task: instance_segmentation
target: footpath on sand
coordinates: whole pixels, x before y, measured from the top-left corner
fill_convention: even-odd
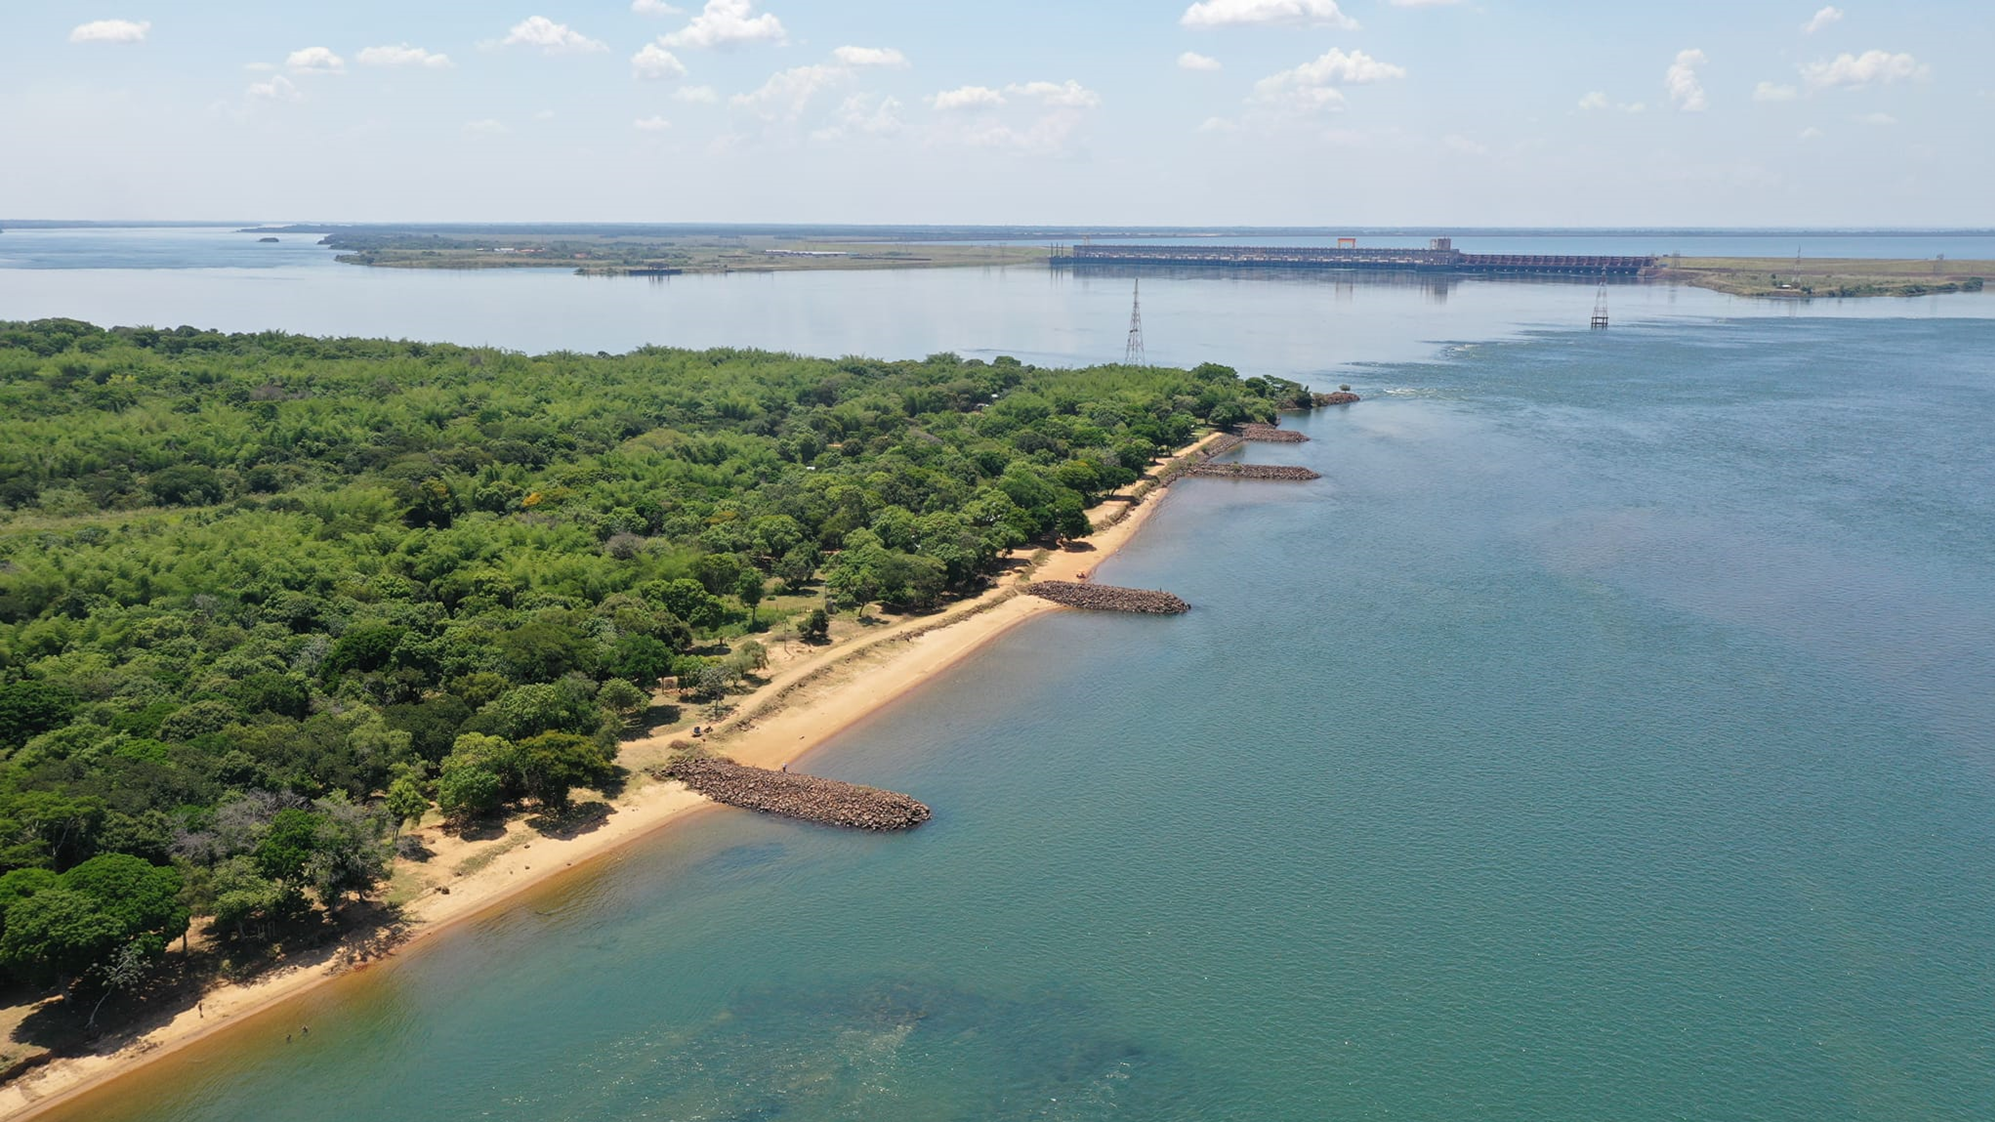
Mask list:
[[[418,883],[392,930],[374,929],[301,956],[298,962],[245,983],[217,984],[193,1007],[161,1014],[105,1039],[93,1053],[60,1057],[0,1087],[0,1119],[33,1117],[110,1080],[277,1007],[299,994],[491,910],[504,901],[715,803],[676,782],[650,779],[642,769],[669,756],[682,735],[674,732],[625,741],[619,759],[633,773],[629,787],[591,829],[564,834],[540,834],[514,819],[498,839],[471,843],[423,831],[437,855],[420,865],[397,868]],[[713,727],[702,743],[740,763],[765,768],[783,768],[1028,618],[1065,609],[1043,598],[1018,595],[1020,576],[1014,571],[989,591],[933,614],[887,624],[786,665]],[[1079,581],[1134,536],[1155,510],[1172,475],[1167,467],[1089,512],[1098,532],[1064,548],[1039,555],[1028,576],[1033,580]],[[1213,437],[1180,449],[1173,458],[1191,455]]]

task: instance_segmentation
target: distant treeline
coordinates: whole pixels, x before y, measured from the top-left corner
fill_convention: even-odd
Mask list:
[[[834,610],[875,602],[916,609],[984,586],[1008,548],[1087,532],[1086,507],[1205,426],[1264,420],[1310,399],[1296,382],[1238,377],[1229,367],[1041,369],[1015,361],[822,359],[740,350],[527,354],[411,342],[95,326],[54,320],[0,326],[0,966],[23,978],[88,978],[107,985],[205,914],[223,940],[269,941],[378,886],[395,828],[436,806],[462,820],[525,804],[559,811],[573,790],[614,783],[617,739],[661,675],[708,681],[728,640],[750,631],[765,592],[822,591]]]

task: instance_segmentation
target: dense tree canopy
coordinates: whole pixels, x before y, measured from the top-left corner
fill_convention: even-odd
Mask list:
[[[1238,378],[1228,367],[1057,370],[938,354],[921,361],[827,360],[736,350],[537,355],[408,342],[0,322],[0,874],[25,870],[11,899],[0,877],[0,918],[14,961],[71,965],[44,931],[96,948],[78,888],[49,885],[113,854],[184,877],[190,900],[246,934],[304,906],[330,906],[376,882],[389,825],[416,817],[426,797],[455,818],[487,813],[519,799],[559,809],[574,788],[606,782],[624,719],[662,674],[701,681],[705,646],[769,620],[765,595],[821,586],[834,606],[921,608],[986,584],[1007,548],[1086,532],[1085,508],[1207,424],[1263,419],[1307,397],[1294,382]]]

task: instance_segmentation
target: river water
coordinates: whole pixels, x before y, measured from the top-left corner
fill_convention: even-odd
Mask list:
[[[1616,288],[1614,329],[1589,333],[1590,287],[1482,282],[1435,288],[1276,280],[1145,278],[1152,358],[1351,381],[1366,401],[1296,421],[1310,444],[1248,447],[1254,461],[1308,463],[1326,477],[1303,487],[1188,480],[1101,579],[1182,593],[1196,610],[1171,620],[1061,614],[1028,624],[816,754],[810,770],[914,792],[936,819],[907,837],[866,837],[717,811],[58,1113],[81,1122],[368,1119],[1844,1119],[1983,1119],[1995,1097],[1995,460],[1995,297],[1768,306],[1685,290]],[[594,282],[556,275],[391,276],[306,264],[278,266],[264,288],[227,269],[0,272],[0,318],[53,314],[613,349],[647,340],[907,355],[942,349],[1072,361],[1120,356],[1128,283],[982,271]]]

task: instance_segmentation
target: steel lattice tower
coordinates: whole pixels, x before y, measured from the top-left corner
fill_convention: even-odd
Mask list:
[[[1132,309],[1125,353],[1125,365],[1140,366],[1147,366],[1142,330],[1140,307],[1140,278],[1135,283],[1132,298]]]
[[[1591,329],[1606,329],[1609,325],[1607,278],[1603,273],[1597,293],[1596,302],[1590,322]]]

